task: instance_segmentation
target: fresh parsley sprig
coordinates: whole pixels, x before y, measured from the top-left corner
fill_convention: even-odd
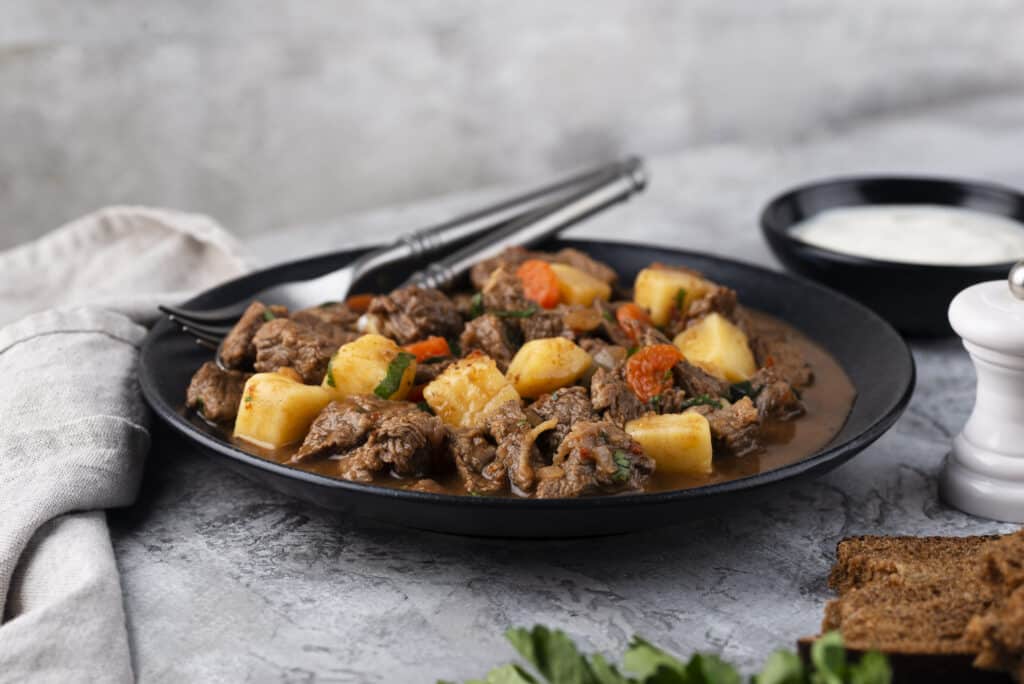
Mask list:
[[[513,628],[504,634],[522,658],[534,668],[534,672],[514,662],[492,669],[483,679],[469,680],[467,684],[742,684],[743,678],[736,668],[713,654],[695,654],[684,662],[639,637],[634,637],[622,659],[621,669],[598,654],[584,655],[564,632],[537,625],[533,629]],[[760,673],[750,678],[751,684],[891,684],[892,674],[887,658],[879,652],[868,652],[856,663],[848,662],[842,639],[838,632],[830,632],[816,641],[811,650],[811,662],[808,667],[793,651],[779,650],[770,655]]]

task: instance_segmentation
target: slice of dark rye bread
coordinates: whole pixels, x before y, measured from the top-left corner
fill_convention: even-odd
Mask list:
[[[972,661],[975,666],[1012,673],[1020,682],[1024,675],[1024,531],[1004,536],[944,537],[887,537],[867,536],[845,539],[838,545],[836,562],[829,577],[829,584],[840,596],[827,604],[822,631],[838,629],[853,652],[877,649],[891,655],[898,678],[918,676],[936,668],[973,677],[981,674],[977,669],[969,672]]]

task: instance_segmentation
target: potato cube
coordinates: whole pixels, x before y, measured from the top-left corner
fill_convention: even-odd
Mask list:
[[[277,448],[300,441],[305,437],[313,420],[332,399],[331,394],[319,386],[302,384],[287,373],[272,372],[255,374],[249,378],[244,387],[234,430],[234,436],[266,448]]]
[[[563,303],[590,306],[595,299],[608,300],[611,295],[611,288],[607,283],[592,276],[577,268],[563,264],[553,263],[549,264],[557,276],[560,299]]]
[[[628,422],[625,427],[626,432],[641,445],[645,453],[656,461],[656,471],[699,475],[706,475],[712,473],[712,441],[709,423],[703,415],[694,412],[679,414],[649,415]]]
[[[506,376],[520,396],[533,398],[571,384],[580,378],[591,367],[592,359],[588,353],[565,337],[556,337],[532,340],[524,344],[516,354],[509,365]]]
[[[733,383],[749,379],[758,369],[746,335],[740,328],[718,313],[712,313],[682,332],[673,341],[687,360],[716,376]]]
[[[331,360],[322,385],[327,390],[337,399],[359,394],[374,394],[379,387],[383,393],[390,389],[390,394],[380,397],[395,400],[402,400],[408,395],[416,375],[416,362],[414,356],[402,350],[392,339],[376,334],[366,334],[340,347]]]
[[[457,427],[479,427],[489,415],[506,402],[519,399],[517,392],[497,367],[494,359],[479,353],[474,353],[450,366],[439,376],[423,389],[424,400],[445,424]]]
[[[662,268],[645,268],[638,273],[634,286],[634,300],[636,304],[648,310],[655,325],[664,326],[670,321],[672,310],[679,302],[679,292],[683,293],[682,303],[684,312],[694,300],[700,298],[712,288],[713,284],[691,272]]]

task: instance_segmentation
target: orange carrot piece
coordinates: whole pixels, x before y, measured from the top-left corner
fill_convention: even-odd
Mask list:
[[[415,355],[417,362],[422,362],[430,358],[436,357],[451,356],[451,351],[448,342],[444,337],[433,336],[424,340],[406,345],[402,348]]]
[[[618,307],[615,314],[617,321],[620,326],[632,340],[637,341],[645,328],[653,325],[651,317],[645,309],[634,303],[627,303]]]
[[[673,386],[672,368],[683,358],[680,352],[673,344],[659,344],[642,348],[629,358],[626,364],[626,381],[630,388],[643,402],[647,402],[669,389]]]
[[[371,294],[356,294],[348,297],[345,302],[346,306],[358,313],[365,313],[368,309],[375,295]]]
[[[547,262],[537,259],[529,259],[521,264],[515,273],[522,282],[526,298],[537,303],[544,308],[553,308],[560,302],[558,276]]]

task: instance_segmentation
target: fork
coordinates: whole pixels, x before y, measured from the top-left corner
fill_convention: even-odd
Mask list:
[[[399,261],[440,249],[469,236],[483,232],[483,237],[414,274],[402,284],[427,287],[446,287],[463,275],[478,260],[496,255],[509,246],[534,244],[644,189],[646,178],[641,159],[630,158],[573,177],[428,229],[405,236],[390,246],[368,253],[349,266],[311,280],[287,283],[268,288],[241,303],[215,310],[195,313],[172,307],[159,308],[203,346],[217,350],[216,361],[220,365],[220,346],[247,301],[260,299],[296,309],[323,301],[325,291],[343,299],[352,281]]]

